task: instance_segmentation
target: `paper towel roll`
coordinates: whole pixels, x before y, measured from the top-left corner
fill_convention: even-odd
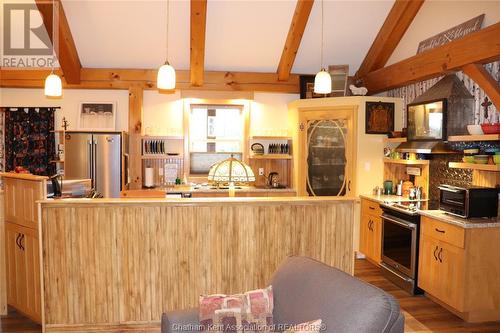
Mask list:
[[[144,186],[147,187],[154,187],[154,169],[152,168],[147,167],[145,170]]]

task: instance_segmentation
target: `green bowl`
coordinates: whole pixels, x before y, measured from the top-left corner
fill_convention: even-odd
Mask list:
[[[463,159],[462,159],[464,163],[474,163],[475,161],[474,156],[463,156]]]
[[[487,164],[488,162],[488,155],[475,155],[474,158],[474,162],[478,164]]]

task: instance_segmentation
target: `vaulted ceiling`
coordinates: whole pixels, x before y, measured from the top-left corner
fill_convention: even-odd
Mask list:
[[[63,0],[63,4],[80,59],[83,67],[104,68],[156,68],[164,62],[166,51],[166,1],[148,0],[97,1],[85,0]],[[297,1],[287,0],[256,1],[252,0],[235,1],[225,0],[208,0],[207,12],[205,60],[205,70],[228,71],[275,72],[278,65]],[[349,64],[352,75],[357,70],[393,4],[394,0],[372,1],[324,1],[325,64]],[[189,69],[190,49],[190,1],[177,1],[171,0],[170,4],[169,59],[171,64],[178,69]],[[316,73],[320,67],[321,1],[315,1],[291,73]]]

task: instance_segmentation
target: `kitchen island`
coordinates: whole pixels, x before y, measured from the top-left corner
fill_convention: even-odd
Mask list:
[[[161,312],[198,306],[198,295],[209,293],[235,293],[266,286],[276,268],[289,255],[302,255],[313,257],[353,275],[354,264],[353,233],[355,198],[319,198],[299,197],[277,198],[204,198],[182,199],[69,199],[40,201],[40,219],[42,283],[42,324],[46,332],[79,331],[158,331]]]

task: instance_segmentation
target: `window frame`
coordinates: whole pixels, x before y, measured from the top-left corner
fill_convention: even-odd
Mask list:
[[[246,163],[248,163],[248,144],[250,113],[250,100],[210,100],[190,99],[186,99],[184,105],[184,169],[189,181],[202,182],[207,182],[208,173],[206,174],[191,174],[190,160],[191,156],[190,133],[190,118],[192,108],[199,107],[237,108],[241,109],[243,120],[243,131],[241,141],[241,146],[242,160]]]

